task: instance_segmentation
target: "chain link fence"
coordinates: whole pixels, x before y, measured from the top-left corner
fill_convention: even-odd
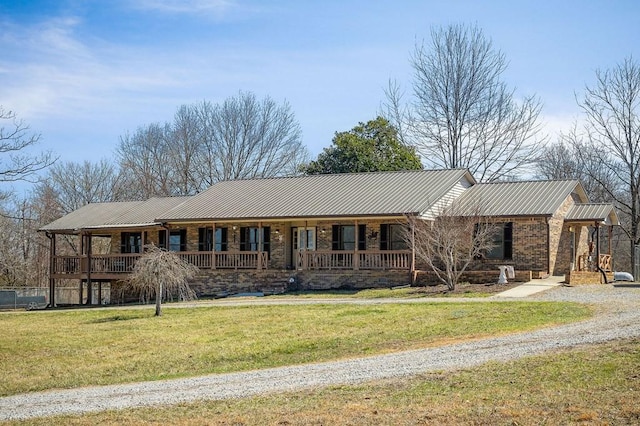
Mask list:
[[[49,302],[49,288],[45,287],[17,287],[13,288],[0,288],[0,309],[42,309],[48,306]],[[78,286],[68,287],[56,287],[55,301],[57,305],[77,305],[87,303],[87,288],[86,283],[83,283],[83,298],[80,302],[80,290]],[[111,301],[111,289],[109,284],[102,284],[100,293],[100,288],[96,285],[92,286],[93,301],[102,305],[108,305]]]

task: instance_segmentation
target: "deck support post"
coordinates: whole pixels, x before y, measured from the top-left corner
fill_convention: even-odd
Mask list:
[[[50,249],[49,276],[49,301],[48,308],[53,308],[56,306],[55,297],[55,278],[53,278],[55,271],[56,242],[56,233],[52,234],[46,233],[46,235],[50,241]]]
[[[360,239],[359,232],[358,220],[355,220],[354,232],[355,238],[354,250],[353,267],[354,270],[359,270],[360,263],[359,260],[359,243]]]

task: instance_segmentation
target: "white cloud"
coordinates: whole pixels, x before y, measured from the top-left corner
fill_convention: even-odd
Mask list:
[[[4,83],[0,85],[0,98],[5,106],[17,111],[22,115],[55,116],[61,117],[73,113],[80,114],[93,110],[95,106],[103,106],[117,98],[124,92],[131,95],[149,90],[182,85],[180,76],[173,75],[171,67],[165,67],[149,54],[135,49],[112,45],[100,40],[81,40],[76,33],[76,28],[81,22],[75,17],[53,19],[31,27],[12,26],[13,37],[0,39],[0,46],[3,50],[18,53],[0,58],[0,77]]]

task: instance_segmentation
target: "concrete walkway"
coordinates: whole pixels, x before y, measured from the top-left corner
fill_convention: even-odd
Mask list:
[[[564,276],[549,276],[548,278],[542,279],[535,279],[523,284],[492,296],[492,298],[522,298],[562,285],[564,281]]]

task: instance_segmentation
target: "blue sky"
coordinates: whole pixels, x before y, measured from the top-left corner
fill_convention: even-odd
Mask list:
[[[121,135],[153,122],[169,122],[180,105],[203,101],[219,102],[243,90],[289,102],[303,130],[303,138],[313,157],[331,143],[334,132],[349,130],[359,122],[374,119],[384,98],[383,90],[390,78],[395,79],[409,92],[411,73],[408,59],[417,41],[428,39],[430,27],[458,23],[476,23],[510,61],[503,78],[520,96],[535,94],[542,100],[545,129],[553,141],[558,130],[567,129],[580,114],[573,95],[594,81],[594,70],[610,68],[630,55],[640,61],[640,3],[634,0],[584,1],[541,0],[529,1],[367,1],[123,0],[72,0],[46,1],[0,0],[0,105],[15,112],[43,137],[40,148],[55,151],[63,161],[97,160],[111,157]]]

